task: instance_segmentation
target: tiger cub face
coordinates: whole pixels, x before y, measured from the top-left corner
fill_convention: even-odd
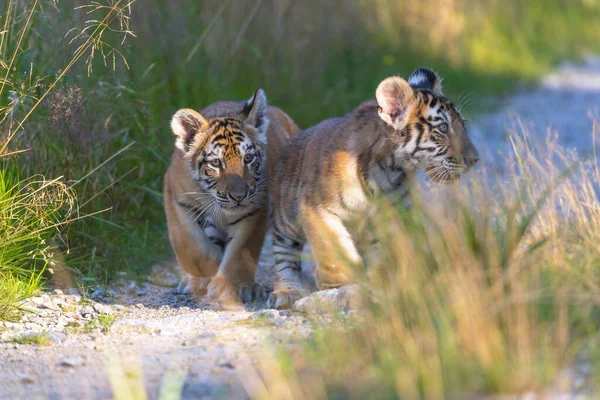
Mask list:
[[[398,77],[390,77],[381,82],[376,92],[380,118],[395,129],[395,134],[390,139],[395,147],[394,154],[408,164],[423,169],[433,181],[439,182],[456,180],[478,162],[479,156],[477,150],[467,134],[464,118],[451,102],[444,97],[441,86],[441,79],[431,70],[422,68],[414,71],[407,81]]]
[[[204,193],[199,200],[206,201],[209,196],[212,205],[226,212],[236,212],[249,208],[263,206],[267,192],[267,185],[264,173],[267,141],[266,134],[269,122],[265,115],[266,97],[262,90],[258,90],[246,104],[240,114],[224,116],[208,119],[194,110],[188,109],[179,110],[172,118],[171,127],[176,137],[176,147],[183,152],[192,179],[197,182]]]

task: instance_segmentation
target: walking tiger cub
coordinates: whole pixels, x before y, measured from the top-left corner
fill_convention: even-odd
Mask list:
[[[210,297],[225,305],[239,304],[239,300],[246,302],[255,299],[266,299],[265,289],[254,283],[255,270],[267,227],[269,200],[268,189],[276,156],[288,137],[300,130],[291,118],[279,108],[267,107],[265,93],[259,89],[246,103],[226,101],[214,103],[199,113],[190,109],[179,110],[172,118],[171,127],[176,137],[176,147],[164,181],[164,200],[170,241],[180,265],[192,277],[185,290],[190,292],[206,288]],[[207,288],[200,285],[207,280],[201,278],[212,278]]]
[[[373,197],[380,194],[406,195],[416,168],[422,169],[436,182],[454,180],[467,171],[478,161],[478,153],[467,134],[464,120],[454,105],[443,96],[440,78],[431,70],[419,69],[414,71],[407,81],[399,77],[390,77],[381,82],[376,91],[376,99],[364,102],[346,116],[327,120],[294,136],[283,149],[277,161],[272,193],[275,206],[273,244],[275,263],[275,290],[269,297],[268,306],[274,308],[287,308],[307,293],[300,282],[302,247],[308,240],[316,261],[315,279],[319,289],[333,288],[351,283],[348,262],[360,265],[363,261],[356,247],[348,221],[366,211]]]

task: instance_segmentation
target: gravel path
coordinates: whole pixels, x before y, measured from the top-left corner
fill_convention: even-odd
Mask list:
[[[31,310],[19,323],[0,322],[0,399],[109,399],[116,393],[125,393],[127,386],[143,380],[148,398],[157,399],[161,389],[185,380],[181,393],[183,398],[246,398],[238,376],[251,366],[251,361],[266,356],[266,346],[281,345],[311,334],[311,323],[301,312],[265,310],[263,304],[248,304],[243,311],[224,311],[204,298],[175,292],[181,271],[174,267],[156,265],[150,275],[149,281],[140,287],[134,282],[121,280],[116,287],[103,292],[99,290],[84,298],[74,290],[57,290],[29,300],[23,306]],[[272,285],[272,258],[270,245],[266,244],[262,254],[257,275],[257,282]],[[131,376],[130,380],[111,381],[111,371],[117,376]]]
[[[508,136],[515,133],[520,134],[525,131],[534,142],[542,141],[549,135],[558,134],[558,144],[576,150],[580,156],[585,157],[592,155],[593,147],[593,131],[594,119],[600,122],[600,57],[589,56],[577,64],[566,63],[542,79],[540,85],[535,89],[522,91],[501,101],[497,111],[480,116],[471,124],[471,133],[477,146],[484,154],[483,160],[491,171],[502,171],[503,159],[511,154]],[[596,141],[596,150],[600,141],[599,136]],[[598,137],[600,132],[596,128]]]
[[[74,292],[55,291],[30,300],[25,305],[33,311],[18,323],[0,323],[0,399],[105,399],[127,394],[128,386],[123,380],[111,380],[110,376],[128,376],[130,383],[143,382],[148,398],[156,399],[161,391],[181,383],[183,398],[245,398],[238,376],[248,371],[252,359],[267,356],[263,344],[285,344],[311,333],[311,325],[302,313],[263,310],[264,304],[251,304],[243,311],[220,311],[215,304],[186,295],[175,294],[172,287],[178,281],[178,272],[163,266],[156,266],[148,283],[139,288],[135,283],[125,282],[107,293],[96,292],[86,299]],[[562,144],[575,147],[583,154],[591,152],[592,136],[592,122],[588,113],[597,113],[600,106],[600,58],[589,58],[579,65],[565,65],[544,79],[538,88],[514,95],[503,102],[499,111],[481,116],[471,124],[477,147],[488,149],[487,163],[494,168],[501,168],[498,155],[508,153],[506,133],[517,117],[525,121],[535,136],[544,137],[548,126],[559,131]],[[271,259],[269,246],[265,246],[258,274],[259,282],[271,284]],[[37,340],[44,345],[18,344]]]

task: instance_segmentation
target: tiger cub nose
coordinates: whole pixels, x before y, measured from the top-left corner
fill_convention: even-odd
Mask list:
[[[234,200],[239,202],[243,200],[246,196],[247,195],[247,191],[245,190],[242,192],[229,192],[230,197]]]

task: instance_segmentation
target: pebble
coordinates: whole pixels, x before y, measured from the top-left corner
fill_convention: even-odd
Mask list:
[[[59,364],[64,367],[76,367],[81,366],[85,364],[85,360],[83,357],[79,356],[74,356],[76,357],[67,357],[61,360]]]
[[[299,300],[293,305],[293,310],[309,314],[328,314],[332,312],[347,312],[351,310],[355,310],[360,308],[361,298],[360,287],[357,285],[349,285],[334,289],[321,290]]]
[[[66,335],[62,333],[55,331],[53,331],[48,333],[48,338],[52,343],[56,344],[64,342],[66,339]]]
[[[59,308],[51,301],[44,301],[40,306],[40,308],[43,308],[51,310],[58,310]]]
[[[34,378],[27,374],[22,373],[21,375],[20,373],[20,378],[21,382],[28,384],[35,383],[35,382]]]
[[[144,307],[145,306],[141,303],[139,303],[134,306],[137,307],[139,309],[143,309]]]
[[[94,309],[90,306],[83,306],[80,311],[80,315],[85,317],[86,315],[90,315],[94,313]]]
[[[44,301],[43,297],[39,296],[40,297],[34,297],[28,300],[32,303],[36,305],[40,305],[44,304]]]
[[[144,283],[140,289],[139,287],[136,293],[138,296],[142,296],[148,293],[150,288],[149,289],[149,285],[146,283]]]
[[[226,361],[218,361],[216,364],[218,367],[231,369],[235,369],[235,367],[230,361],[224,360]]]
[[[25,328],[30,330],[38,332],[42,330],[43,329],[42,325],[35,323],[28,322],[24,324]]]
[[[182,345],[187,346],[197,346],[200,344],[206,344],[206,340],[209,339],[213,338],[217,335],[216,334],[211,332],[207,332],[191,338],[185,339],[182,343]]]
[[[263,309],[265,310],[260,310],[254,313],[255,314],[251,317],[254,318],[262,318],[275,319],[280,318],[281,314],[278,310],[270,309]]]

